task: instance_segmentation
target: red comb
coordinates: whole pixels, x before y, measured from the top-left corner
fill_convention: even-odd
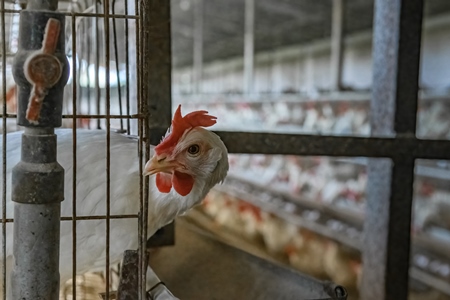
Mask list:
[[[181,111],[181,105],[179,105],[174,115],[172,122],[171,132],[167,135],[159,145],[155,147],[155,152],[158,154],[162,152],[169,152],[173,150],[181,137],[182,137],[185,131],[197,127],[208,127],[214,125],[216,122],[216,117],[209,115],[207,111],[195,111],[190,113],[183,117],[182,118]]]

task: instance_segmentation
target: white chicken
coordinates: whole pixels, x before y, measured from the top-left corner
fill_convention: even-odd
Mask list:
[[[16,110],[17,100],[16,95],[17,95],[15,82],[11,80],[7,80],[6,87],[6,97],[7,98],[3,99],[3,90],[0,84],[0,111],[3,111],[3,104],[6,99],[6,110],[7,114],[15,114]],[[20,130],[15,118],[6,118],[6,132],[12,132]],[[2,121],[0,121],[0,130],[2,130],[4,125]]]
[[[208,115],[206,111],[196,111],[182,117],[180,105],[175,113],[171,128],[158,146],[153,149],[153,158],[145,164],[144,175],[157,175],[150,178],[150,187],[148,225],[147,233],[149,237],[159,229],[200,202],[211,188],[225,179],[228,169],[228,156],[226,147],[217,135],[203,128],[211,126],[216,123],[216,118]],[[106,165],[106,132],[101,130],[78,130],[77,135],[77,183],[76,207],[78,216],[105,215],[106,209],[105,193],[106,189],[106,176],[104,176]],[[139,210],[140,175],[136,141],[126,136],[111,132],[110,200],[111,214],[136,214]],[[104,220],[77,221],[77,256],[76,273],[82,274],[88,271],[104,270],[106,262],[106,235]],[[138,248],[138,231],[136,219],[111,219],[110,224],[110,265],[119,263],[125,250]],[[65,170],[65,198],[61,206],[61,216],[72,216],[72,177],[73,171],[72,130],[55,130],[58,137],[57,158]],[[72,222],[61,223],[60,248],[60,281],[62,285],[72,276]],[[11,187],[11,170],[20,160],[21,133],[8,133],[7,160],[7,185]],[[13,224],[8,222],[7,229],[6,259],[7,267],[7,299],[11,299],[9,281],[13,258]],[[6,210],[7,218],[12,218],[14,205],[8,192]],[[0,257],[4,257],[0,249]]]
[[[327,241],[323,258],[323,265],[326,273],[331,280],[335,283],[343,286],[347,289],[351,299],[357,299],[358,287],[361,269],[361,263],[359,259],[360,255],[356,252],[352,250],[340,245],[333,241]]]
[[[287,244],[290,243],[297,232],[297,226],[282,219],[270,213],[262,211],[261,214],[262,222],[260,226],[261,233],[266,247],[267,251],[274,256],[282,254]]]
[[[326,279],[326,273],[324,267],[325,241],[322,237],[308,230],[301,228],[299,228],[289,243],[285,246],[284,250],[288,256],[289,262],[291,266],[311,276],[321,279]]]

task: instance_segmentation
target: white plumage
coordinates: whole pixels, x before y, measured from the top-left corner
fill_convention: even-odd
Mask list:
[[[197,127],[186,131],[176,147],[185,147],[193,139],[202,143],[202,150],[196,162],[196,170],[186,170],[195,178],[193,188],[187,196],[181,196],[172,189],[167,193],[160,193],[156,187],[154,176],[150,177],[149,213],[148,224],[148,236],[200,202],[211,188],[224,179],[228,170],[227,150],[217,135],[205,129]],[[77,130],[76,210],[78,216],[106,215],[106,132],[102,130]],[[111,132],[110,165],[110,214],[137,214],[139,210],[139,198],[140,180],[137,141],[126,136]],[[103,270],[106,263],[105,243],[106,239],[106,220],[77,220],[77,243],[76,247],[77,257],[77,274],[89,271]],[[119,263],[125,250],[138,248],[138,219],[110,219],[110,264]],[[65,199],[61,205],[61,216],[72,216],[73,194],[73,153],[72,130],[62,129],[56,131],[58,142],[57,156],[59,162],[65,170]],[[61,221],[60,272],[61,285],[72,277],[72,221]],[[11,170],[20,161],[21,132],[16,132],[7,135],[7,218],[12,218],[14,205],[11,199]],[[6,254],[8,266],[8,283],[13,251],[13,224],[8,222]],[[178,149],[177,156],[187,154]],[[0,258],[4,254],[0,252]]]

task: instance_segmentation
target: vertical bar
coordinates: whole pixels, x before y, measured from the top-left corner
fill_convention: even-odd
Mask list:
[[[147,95],[148,103],[148,127],[150,131],[150,144],[158,144],[165,131],[161,131],[161,127],[169,127],[171,123],[172,108],[171,89],[171,48],[170,5],[169,1],[144,0],[147,3],[140,15],[142,16],[144,21],[143,26],[145,29],[142,42],[143,46],[142,60],[143,72],[142,82],[146,83],[143,87],[144,95]],[[156,40],[155,36],[159,37]]]
[[[76,89],[77,90],[82,91],[81,83],[81,71],[84,66],[81,60],[81,56],[79,61],[78,59],[78,66],[76,63],[77,61],[75,60],[75,64],[73,64],[73,68],[75,69],[79,68],[80,72],[75,72],[76,77],[78,78],[73,78],[73,85],[75,85]],[[79,23],[80,24],[75,24],[75,35],[72,36],[72,42],[74,39],[76,43],[77,37],[77,33],[79,33],[84,27],[84,23],[82,19],[81,19]],[[77,106],[81,107],[83,98],[82,97],[78,97],[77,99],[72,98],[72,101],[78,101]],[[80,45],[80,53],[86,53],[85,44],[82,42]],[[73,126],[78,127],[82,126],[81,125],[81,120],[79,119],[75,119],[75,123],[73,123]],[[72,57],[76,57],[76,53],[72,53]],[[72,52],[74,52],[74,49],[72,49]],[[82,34],[79,35],[82,36]],[[76,47],[75,50],[77,50]]]
[[[136,88],[131,90],[131,97],[132,99],[136,98],[136,103],[137,113],[142,114],[141,107],[142,96],[141,91],[142,65],[141,62],[142,46],[140,41],[142,34],[140,30],[141,27],[142,17],[140,17],[134,21],[135,31],[134,29],[135,37],[135,48],[134,59],[132,60],[135,77]],[[142,119],[138,118],[133,124],[132,127],[134,134],[138,134],[139,137],[141,137],[140,128],[140,123]],[[140,0],[134,0],[134,13],[136,16],[140,16]],[[142,198],[142,186],[143,178],[144,177],[140,176],[140,201]],[[142,174],[142,158],[139,153],[140,165],[140,174]],[[138,143],[138,153],[140,150],[141,143]],[[133,40],[130,42],[133,43]]]
[[[2,56],[2,96],[4,100],[3,103],[3,112],[2,121],[3,125],[2,132],[2,262],[2,280],[3,300],[6,300],[6,286],[7,288],[6,267],[7,262],[6,259],[6,201],[7,191],[6,187],[7,179],[6,173],[7,171],[6,167],[7,161],[6,157],[7,149],[7,122],[6,113],[7,109],[6,92],[6,34],[5,7],[5,1],[1,1],[1,26]]]
[[[255,0],[245,0],[245,17],[244,50],[244,93],[249,94],[253,93],[254,71],[254,35],[255,13]]]
[[[137,28],[137,48],[139,52],[137,54],[136,60],[139,66],[138,77],[138,112],[141,114],[147,114],[147,106],[144,99],[144,93],[145,85],[142,84],[143,81],[145,68],[143,66],[145,60],[143,56],[144,50],[144,32],[138,29],[141,28],[145,28],[146,21],[145,19],[144,6],[146,2],[137,0],[136,13],[140,16],[139,20],[136,24]],[[143,214],[146,202],[146,193],[148,182],[142,175],[140,175],[140,191],[139,198],[140,202],[139,213],[138,234],[139,238],[138,261],[138,280],[137,284],[138,288],[137,294],[139,299],[144,299],[145,291],[145,281],[143,277],[147,274],[144,269],[145,259],[144,239],[147,237],[143,235],[143,229],[144,225]],[[147,125],[148,118],[143,119],[139,117],[138,124],[138,132],[140,139],[139,138],[138,151],[140,164],[139,165],[139,174],[143,173],[144,155],[144,125]]]
[[[139,258],[138,277],[138,291],[139,299],[144,299],[145,288],[143,276],[145,276],[144,268],[145,260],[145,250],[147,250],[143,248],[145,237],[143,233],[144,224],[145,220],[144,221],[145,213],[144,215],[145,207],[147,202],[147,198],[148,180],[142,176],[140,176],[140,197],[139,220],[138,227],[139,245],[138,254]],[[143,165],[145,157],[145,145],[144,140],[146,132],[144,128],[147,123],[147,118],[143,119],[139,119],[138,126],[140,141],[138,148],[140,163],[140,174],[143,174],[141,169]],[[147,106],[143,97],[143,86],[141,83],[140,88],[140,94],[141,96],[139,106],[139,111],[145,113]],[[141,43],[141,56],[143,52],[143,43]],[[144,78],[143,73],[143,69],[141,72],[141,78]],[[141,6],[141,11],[143,11],[143,7]],[[140,59],[142,63],[142,56]],[[141,34],[142,39],[143,34]]]
[[[144,28],[141,42],[143,47],[141,55],[142,75],[141,81],[147,83],[141,87],[143,95],[146,95],[147,102],[142,104],[147,117],[144,132],[148,138],[145,151],[145,158],[149,159],[150,154],[149,149],[150,144],[156,145],[165,132],[161,132],[161,127],[169,127],[171,122],[171,37],[170,14],[170,1],[148,0],[144,0],[140,15],[142,19],[142,28]],[[143,211],[141,211],[141,216],[140,263],[141,268],[140,279],[140,296],[145,300],[145,278],[147,266],[146,261],[147,226],[148,204],[148,180],[145,180]],[[173,230],[167,233],[173,235]]]
[[[363,254],[363,275],[361,291],[362,300],[382,299],[389,300],[406,300],[408,296],[408,275],[410,251],[410,230],[414,172],[414,160],[395,156],[392,167],[390,162],[369,160],[369,176]],[[392,136],[396,134],[414,134],[415,130],[419,71],[421,30],[423,9],[423,0],[396,0],[390,1],[376,0],[375,5],[373,48],[373,92],[371,104],[371,116],[372,136]]]
[[[95,33],[94,31],[95,39],[95,63],[96,61],[95,68],[95,79],[96,97],[97,101],[95,102],[97,103],[96,110],[97,115],[101,114],[100,108],[101,102],[101,94],[99,77],[100,57],[100,41],[99,22],[99,18],[95,18]],[[101,129],[101,120],[97,118],[97,129]],[[95,2],[95,14],[98,14],[98,7],[99,3]]]
[[[72,125],[73,151],[73,162],[72,175],[73,177],[72,186],[72,244],[73,242],[72,249],[72,295],[73,299],[77,299],[76,296],[76,285],[77,281],[75,280],[77,273],[77,249],[76,245],[77,241],[76,218],[76,198],[77,176],[77,150],[76,152],[77,144],[76,127],[77,121],[76,117],[77,111],[77,78],[76,57],[77,53],[76,40],[76,18],[75,14],[72,14],[72,67],[73,65],[72,74],[73,81],[72,84],[72,110],[73,114]]]
[[[86,30],[87,38],[86,36],[87,50],[88,55],[87,58],[87,66],[86,75],[88,84],[87,89],[87,96],[86,94],[87,102],[87,114],[91,116],[91,79],[90,75],[91,55],[91,36],[89,36],[92,18],[88,18],[85,22],[86,26]],[[89,119],[88,122],[88,129],[90,129],[91,123]]]
[[[125,26],[125,53],[126,75],[126,114],[130,116],[130,81],[129,54],[129,27],[128,18],[124,18]],[[130,126],[131,126],[130,120],[128,117],[127,122],[127,134],[131,134],[131,130]],[[128,16],[128,0],[125,0],[125,15]]]
[[[332,0],[332,24],[331,47],[331,88],[337,91],[341,89],[342,79],[342,73],[343,51],[343,38],[344,22],[345,0]]]
[[[117,37],[116,18],[112,18],[113,32],[113,36],[114,42],[113,40],[114,47],[115,61],[117,81],[118,96],[119,102],[119,114],[123,116],[122,96],[121,87],[121,83],[119,73],[120,75],[119,60],[118,46],[117,44],[118,42]],[[112,0],[112,4],[111,8],[112,10],[112,14],[115,15],[115,8],[116,0]],[[122,131],[124,130],[123,125],[123,120],[124,119],[120,118],[120,130]]]
[[[109,0],[104,0],[104,14],[105,54],[105,87],[106,121],[106,192],[106,242],[105,249],[106,257],[105,272],[106,300],[110,300],[109,288],[110,290],[110,219],[111,197],[111,187],[110,189],[111,181],[110,166],[111,162],[110,153],[111,140],[110,131],[110,79],[109,75],[110,73],[110,26]]]
[[[315,78],[314,69],[315,61],[314,54],[312,50],[309,50],[306,55],[305,62],[304,70],[305,74],[305,84],[304,84],[306,92],[310,92],[314,90],[315,90]]]
[[[203,75],[203,43],[204,9],[204,4],[203,0],[196,0],[194,8],[194,39],[193,52],[194,74],[194,94],[199,94],[203,91],[201,90]]]

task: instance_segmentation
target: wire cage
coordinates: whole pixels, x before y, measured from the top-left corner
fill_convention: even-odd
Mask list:
[[[61,216],[61,227],[71,230],[71,252],[64,264],[70,265],[73,277],[60,292],[65,299],[88,299],[89,283],[98,279],[104,290],[103,299],[114,299],[119,280],[120,268],[112,265],[110,258],[112,239],[110,230],[114,222],[133,220],[139,239],[139,299],[146,299],[147,226],[149,183],[139,175],[139,192],[133,200],[139,203],[139,211],[119,215],[111,206],[112,192],[111,176],[115,162],[111,153],[111,134],[121,134],[135,140],[134,149],[142,175],[142,165],[150,156],[150,145],[157,144],[169,125],[171,118],[171,78],[170,1],[136,0],[46,1],[59,4],[58,11],[64,15],[65,53],[70,69],[64,91],[62,127],[72,128],[71,161],[75,167],[66,172],[66,180],[71,180],[70,200],[70,213]],[[354,246],[362,249],[364,261],[363,299],[406,299],[409,263],[412,186],[415,160],[419,158],[434,159],[447,159],[450,147],[449,141],[416,139],[417,83],[423,1],[398,0],[390,2],[378,0],[375,7],[374,38],[374,55],[375,63],[371,108],[374,113],[371,122],[372,132],[370,137],[337,136],[319,136],[300,134],[217,131],[231,153],[290,155],[320,155],[344,157],[368,157],[369,188],[363,243]],[[14,164],[6,160],[8,149],[14,147],[6,133],[22,129],[16,126],[18,93],[13,81],[14,55],[20,52],[20,13],[28,6],[38,7],[39,0],[21,1],[2,1],[1,8],[2,37],[1,96],[3,100],[2,125],[2,256],[2,290],[8,287],[7,269],[12,267],[6,256],[7,249],[14,241],[7,234],[13,220],[13,208],[7,205],[10,184],[6,175]],[[105,185],[101,213],[90,215],[79,214],[76,198],[80,193],[77,183],[82,173],[77,165],[82,141],[77,140],[77,131],[83,129],[102,130],[105,144]],[[76,242],[80,227],[104,230],[105,267],[103,275],[87,274],[77,277],[77,258],[81,249],[77,249]],[[200,245],[217,246],[215,242],[195,235],[190,242],[185,236],[185,228],[176,228],[183,235],[180,245],[186,245],[195,240]],[[333,299],[345,299],[345,292],[339,289],[325,292]],[[239,252],[234,255],[261,267],[264,263]],[[201,66],[201,46],[194,48],[194,64]],[[155,269],[174,281],[160,261],[155,261]],[[310,286],[324,288],[320,283],[291,275]],[[190,253],[174,247],[172,255],[181,257]],[[268,266],[277,276],[289,276],[283,270]],[[251,57],[252,41],[244,41],[247,55]],[[250,90],[250,64],[245,81]],[[164,252],[160,259],[171,260]],[[252,30],[251,24],[245,24],[245,30]],[[181,267],[175,262],[170,262],[173,268]],[[172,244],[171,238],[160,243]],[[250,8],[255,1],[245,1]],[[202,11],[196,10],[197,17],[201,17]],[[173,227],[168,229],[173,238]],[[193,76],[199,76],[200,67]],[[398,50],[390,53],[389,48]]]
[[[51,5],[56,5],[65,20],[65,27],[61,29],[65,38],[63,51],[70,67],[66,86],[64,90],[62,123],[60,127],[73,129],[72,153],[72,162],[75,167],[71,168],[72,182],[72,196],[70,201],[71,213],[61,216],[61,227],[72,230],[72,253],[63,264],[71,265],[73,277],[61,291],[61,297],[75,299],[87,299],[91,288],[98,293],[90,293],[97,299],[99,292],[106,292],[106,298],[111,299],[110,291],[117,290],[120,267],[110,264],[110,226],[111,222],[129,219],[136,223],[136,230],[140,235],[140,266],[144,265],[146,250],[146,215],[148,192],[148,183],[141,177],[139,182],[140,192],[136,192],[136,199],[129,199],[140,204],[141,215],[137,211],[126,215],[120,215],[111,210],[111,197],[110,168],[115,163],[110,161],[111,132],[121,133],[136,141],[133,148],[140,165],[149,155],[149,133],[147,107],[148,103],[141,96],[145,88],[140,83],[144,68],[141,54],[146,48],[140,42],[145,36],[139,28],[144,20],[138,12],[144,10],[142,1],[88,1],[53,1]],[[11,246],[11,236],[6,236],[8,224],[13,221],[12,210],[7,207],[6,200],[10,191],[6,174],[13,166],[6,160],[8,148],[11,144],[6,133],[23,129],[16,125],[17,88],[13,79],[14,57],[20,50],[19,32],[21,12],[34,5],[31,9],[48,9],[43,2],[32,2],[2,1],[1,15],[2,27],[2,69],[3,131],[3,207],[3,291],[8,285],[6,248]],[[105,168],[106,180],[103,214],[97,215],[79,215],[77,208],[77,175],[80,170],[77,164],[77,153],[80,145],[77,141],[77,130],[81,128],[92,129],[102,129],[104,134],[106,162]],[[77,275],[77,248],[77,229],[93,222],[104,229],[105,243],[105,258],[106,268],[98,274]],[[162,121],[160,127],[168,127],[170,119],[170,92],[165,94],[166,111],[160,110]],[[145,293],[145,267],[141,271],[141,293]],[[169,24],[167,20],[162,26],[168,35]],[[160,68],[160,72],[170,72],[170,64],[165,68]],[[162,90],[170,89],[170,82],[166,82],[167,88]],[[98,286],[89,286],[96,280]],[[2,296],[6,297],[7,292],[3,292]]]
[[[164,227],[165,233],[147,241],[147,226],[149,183],[140,174],[136,186],[138,190],[129,201],[139,203],[139,211],[130,211],[126,214],[116,212],[111,204],[114,196],[113,175],[118,169],[113,166],[121,161],[115,160],[112,139],[119,134],[134,142],[133,151],[139,164],[139,175],[145,161],[149,159],[150,144],[156,145],[171,123],[171,70],[170,1],[90,1],[37,1],[3,1],[1,9],[2,33],[2,88],[3,92],[2,153],[3,164],[2,233],[2,298],[7,299],[14,292],[27,297],[22,290],[25,285],[10,285],[9,273],[24,266],[20,258],[13,261],[7,254],[13,243],[10,224],[14,222],[16,230],[28,217],[15,219],[9,197],[12,191],[13,199],[21,201],[15,193],[23,193],[7,175],[13,169],[15,161],[6,160],[10,150],[19,147],[18,141],[6,134],[22,130],[17,124],[25,125],[25,133],[53,136],[53,129],[31,130],[26,127],[33,123],[23,120],[24,107],[21,101],[23,94],[36,93],[38,88],[50,89],[48,98],[53,100],[52,89],[62,92],[62,120],[46,126],[70,128],[70,135],[57,132],[57,136],[71,140],[70,149],[65,149],[71,164],[64,166],[66,183],[65,198],[60,213],[58,204],[53,204],[54,216],[49,216],[47,227],[53,233],[38,241],[43,249],[50,249],[52,256],[36,261],[47,266],[46,273],[37,274],[38,266],[32,276],[40,276],[46,291],[40,293],[54,296],[56,266],[60,255],[59,268],[71,269],[71,278],[61,277],[60,299],[83,299],[98,298],[100,293],[104,299],[114,299],[128,286],[125,281],[121,289],[119,282],[135,278],[129,287],[132,299],[147,299],[147,247],[173,244],[174,226]],[[102,133],[104,152],[98,159],[105,164],[102,169],[106,178],[99,186],[104,190],[101,203],[88,216],[76,199],[84,196],[78,181],[89,173],[83,173],[82,156],[91,154],[83,152],[83,140],[79,141],[78,132],[84,129]],[[273,290],[278,291],[273,277],[279,276],[279,280],[290,277],[299,284],[289,287],[289,292],[296,294],[308,292],[309,297],[328,299],[345,299],[346,295],[343,288],[313,280],[252,258],[238,251],[225,249],[223,256],[240,265],[266,268],[273,275],[258,279],[260,283],[271,282]],[[22,57],[36,52],[42,46],[41,51],[49,51],[52,35],[50,25],[52,18],[66,25],[54,37],[55,48],[50,55],[59,56],[63,66],[61,78],[54,88],[41,82],[30,80],[32,72],[25,66],[30,59],[20,66]],[[80,257],[85,250],[77,246],[81,234],[90,230],[103,231],[96,243],[103,243],[105,268],[92,267],[93,273],[85,273],[88,269],[80,269]],[[113,259],[115,223],[126,222],[133,223],[139,250],[125,252],[123,269],[118,265],[117,254]],[[36,241],[30,234],[43,238],[38,229],[31,231],[27,229],[15,235],[14,243],[20,238],[22,242]],[[62,250],[57,256],[57,231],[66,232],[66,238],[60,242],[65,249],[70,245],[70,253]],[[225,247],[193,234],[204,247],[216,247],[215,254]],[[59,186],[53,182],[42,188],[56,194]],[[20,81],[21,68],[25,69],[27,83]],[[28,211],[31,220],[37,211]],[[41,66],[37,65],[38,72],[46,72]],[[21,157],[27,159],[27,149]],[[235,292],[231,285],[227,291]],[[57,38],[65,37],[64,43]],[[204,276],[210,276],[205,269]],[[39,190],[35,185],[31,190]],[[28,106],[26,113],[32,111]],[[12,181],[12,190],[8,189]]]

